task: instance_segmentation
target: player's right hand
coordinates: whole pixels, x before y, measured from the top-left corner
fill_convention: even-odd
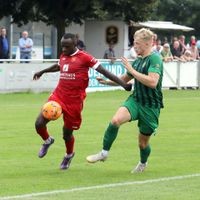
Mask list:
[[[42,73],[40,72],[36,72],[33,76],[33,80],[38,80],[42,75]]]
[[[132,84],[128,83],[130,84],[126,84],[124,87],[125,90],[127,91],[131,91],[132,89]]]

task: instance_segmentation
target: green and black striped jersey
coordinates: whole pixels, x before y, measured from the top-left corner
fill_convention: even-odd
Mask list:
[[[163,108],[163,101],[162,88],[163,68],[163,63],[160,57],[157,53],[152,53],[148,56],[143,58],[139,57],[133,62],[132,67],[140,73],[148,75],[149,72],[158,73],[160,76],[158,83],[155,89],[146,86],[137,80],[135,79],[134,83],[134,87],[133,96],[136,100],[138,102],[145,106],[157,108]],[[127,73],[128,75],[133,77],[128,71]]]

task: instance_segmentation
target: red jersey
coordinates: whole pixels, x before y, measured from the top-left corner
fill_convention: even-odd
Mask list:
[[[62,54],[61,54],[59,62],[60,70],[60,77],[59,82],[57,86],[54,91],[54,95],[55,94],[62,99],[66,97],[67,99],[71,96],[72,97],[85,94],[85,90],[88,86],[89,78],[88,74],[89,68],[91,68],[95,69],[99,66],[100,62],[91,55],[86,52],[78,50],[75,53],[69,56]]]

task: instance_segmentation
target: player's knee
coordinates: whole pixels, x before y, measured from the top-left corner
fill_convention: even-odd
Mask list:
[[[116,126],[119,127],[121,124],[120,120],[118,119],[120,118],[114,117],[113,116],[111,123]]]
[[[73,136],[73,130],[68,128],[64,126],[63,127],[63,137],[64,141],[70,141]]]
[[[66,141],[70,141],[72,137],[72,134],[63,134],[63,140]]]
[[[46,125],[46,123],[44,123],[44,121],[39,117],[38,117],[35,122],[35,128],[37,129],[42,127]]]
[[[139,149],[144,149],[145,147],[145,145],[141,143],[138,144]]]
[[[145,149],[148,145],[149,144],[145,141],[139,141],[138,147],[141,149]]]

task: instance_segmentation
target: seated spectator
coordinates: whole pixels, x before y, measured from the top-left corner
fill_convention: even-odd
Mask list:
[[[112,64],[116,59],[114,48],[114,45],[113,44],[109,44],[109,48],[105,50],[103,58],[106,59],[110,59]]]
[[[171,52],[173,56],[174,60],[180,60],[180,58],[182,55],[182,54],[179,41],[177,40],[176,39],[173,43],[173,45],[171,49]]]
[[[163,46],[163,48],[160,54],[162,59],[164,62],[168,62],[173,61],[173,57],[170,49],[170,45],[167,43],[166,42]]]

